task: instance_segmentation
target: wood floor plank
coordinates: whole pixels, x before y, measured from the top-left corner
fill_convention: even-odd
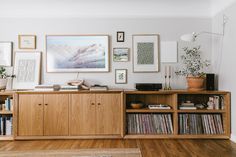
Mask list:
[[[199,157],[236,157],[236,144],[228,140],[171,140],[167,139],[151,140],[132,140],[127,140],[46,140],[24,141],[0,141],[0,151],[13,151],[36,150],[46,150],[75,149],[98,148],[140,148],[142,153],[143,157]]]

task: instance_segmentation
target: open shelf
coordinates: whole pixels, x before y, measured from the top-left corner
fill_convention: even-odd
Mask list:
[[[172,113],[175,111],[171,109],[152,109],[144,108],[142,109],[126,109],[126,113]]]
[[[14,113],[11,111],[0,111],[0,115],[12,115]]]
[[[223,110],[194,110],[196,109],[189,110],[185,109],[187,110],[179,110],[176,112],[181,113],[224,113],[227,111]]]

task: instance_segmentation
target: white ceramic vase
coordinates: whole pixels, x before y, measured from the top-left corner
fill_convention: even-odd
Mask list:
[[[0,79],[0,90],[5,90],[7,85],[7,79]]]

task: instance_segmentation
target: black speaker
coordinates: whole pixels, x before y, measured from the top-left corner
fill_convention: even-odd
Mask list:
[[[206,74],[206,90],[215,90],[215,74]]]
[[[162,89],[162,84],[160,83],[136,83],[136,89],[140,91],[157,91],[161,89]]]

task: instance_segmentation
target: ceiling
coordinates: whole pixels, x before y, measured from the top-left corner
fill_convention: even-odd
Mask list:
[[[0,0],[0,17],[66,17],[77,17],[86,18],[90,17],[121,18],[146,17],[144,18],[165,17],[202,17],[206,18],[211,17],[215,15],[220,11],[227,7],[236,1],[236,0]]]

